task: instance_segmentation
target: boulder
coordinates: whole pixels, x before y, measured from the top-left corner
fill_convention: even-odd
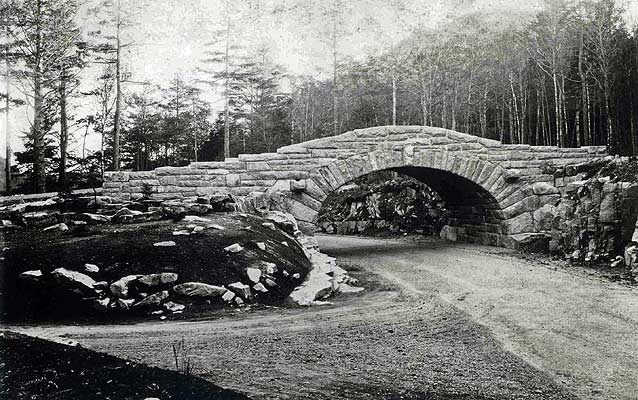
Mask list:
[[[207,225],[208,228],[216,230],[224,230],[226,229],[222,226],[217,224],[211,224]]]
[[[41,282],[42,280],[42,275],[43,277],[41,270],[29,270],[31,271],[26,271],[19,274],[19,279],[32,282]]]
[[[87,275],[76,271],[72,271],[64,268],[58,268],[52,271],[52,276],[58,284],[68,287],[74,290],[78,290],[82,295],[95,295],[96,293],[94,289],[95,280]]]
[[[557,209],[554,205],[547,204],[533,212],[534,220],[537,225],[537,229],[541,231],[552,231],[554,221],[558,213]]]
[[[227,291],[222,295],[222,299],[227,302],[229,302],[233,300],[236,296],[232,291]]]
[[[47,227],[42,230],[45,231],[58,231],[62,232],[67,231],[69,230],[68,226],[64,223],[57,223],[59,224],[52,225]]]
[[[158,306],[165,300],[169,298],[169,291],[161,291],[146,297],[133,306],[137,308],[150,307],[154,307]]]
[[[532,185],[532,190],[534,194],[539,195],[549,195],[560,194],[560,191],[555,187],[546,182],[537,182]]]
[[[246,268],[246,273],[249,279],[254,283],[259,283],[262,273],[263,272],[259,269],[255,268]]]
[[[275,231],[273,230],[277,230],[276,229],[275,225],[271,222],[266,222],[262,223],[262,226],[266,228]]]
[[[178,274],[165,272],[163,273],[144,275],[138,278],[135,282],[135,284],[143,288],[149,288],[162,285],[174,283],[178,280]]]
[[[135,302],[137,300],[133,299],[122,299],[120,298],[116,300],[115,304],[121,309],[126,310],[130,308]]]
[[[213,206],[206,204],[192,203],[194,204],[190,204],[186,207],[188,211],[193,213],[200,214],[207,214],[208,212],[213,210]]]
[[[99,310],[106,310],[108,307],[111,301],[111,299],[107,297],[106,298],[94,300],[94,307]]]
[[[99,267],[97,266],[98,265],[86,263],[84,267],[84,271],[90,273],[98,273],[99,271]]]
[[[22,215],[27,226],[42,227],[49,226],[57,223],[57,217],[58,213],[38,212],[34,212],[30,213],[26,213]]]
[[[223,286],[216,286],[203,283],[199,282],[186,282],[173,287],[173,290],[176,294],[189,297],[212,298],[221,296],[228,290]]]
[[[129,295],[129,285],[134,281],[142,275],[129,275],[124,277],[123,277],[118,280],[114,282],[110,286],[110,290],[113,295],[118,298],[123,299],[127,298]]]
[[[207,223],[214,222],[207,218],[199,217],[196,215],[186,215],[182,221],[187,222],[200,222]]]
[[[270,278],[266,278],[264,281],[265,285],[272,288],[277,286],[276,282],[272,279]]]
[[[611,261],[610,266],[613,268],[617,268],[621,266],[624,266],[624,257],[620,256],[618,256],[613,260]]]
[[[0,228],[15,228],[18,227],[11,222],[13,221],[3,219],[1,220],[0,221]]]
[[[235,297],[234,300],[236,304],[236,305],[240,306],[244,304],[244,301],[239,297]]]
[[[315,301],[326,297],[333,293],[333,282],[331,277],[315,268],[316,269],[311,270],[306,279],[302,284],[293,290],[289,297],[294,303],[304,306],[309,306],[315,303]]]
[[[186,307],[185,305],[170,301],[167,302],[163,304],[163,306],[168,312],[175,313],[183,311]]]
[[[638,276],[638,244],[632,243],[625,248],[624,255],[625,266],[629,269],[633,276]]]
[[[265,243],[261,242],[257,242],[256,244],[259,249],[263,251],[267,250],[266,249],[266,247]]]
[[[157,242],[153,244],[153,246],[158,247],[172,247],[176,246],[176,243],[173,241],[163,241],[161,242]]]
[[[237,253],[243,250],[243,247],[237,243],[235,243],[231,245],[224,248],[225,251],[233,253]]]
[[[99,224],[108,223],[112,220],[109,216],[97,214],[87,213],[81,213],[83,214],[78,214],[78,215],[81,219],[82,220],[90,224]]]
[[[249,299],[253,297],[252,296],[249,286],[244,284],[240,282],[236,282],[228,285],[229,289],[239,296],[240,296],[245,299]]]
[[[285,232],[294,235],[294,232],[298,230],[298,226],[295,217],[291,214],[279,211],[268,211],[264,217],[265,219],[270,221],[273,223]]]
[[[125,216],[129,216],[140,215],[143,213],[140,211],[132,210],[126,207],[121,207],[113,216],[113,218],[119,218]]]
[[[448,225],[444,225],[439,234],[440,237],[445,240],[452,241],[457,241],[457,233],[456,229],[453,228]]]
[[[638,220],[637,218],[634,230],[631,238],[631,242],[633,242],[638,243]]]
[[[258,283],[254,285],[253,284],[253,289],[258,292],[265,293],[269,292],[268,291],[268,290],[262,283]]]

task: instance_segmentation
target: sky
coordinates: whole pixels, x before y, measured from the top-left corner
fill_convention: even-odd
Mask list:
[[[225,0],[121,0],[123,8],[128,10],[132,24],[124,33],[124,41],[134,43],[124,52],[124,61],[133,81],[149,80],[164,85],[178,73],[187,79],[195,77],[209,43],[214,40],[217,30],[223,27]],[[522,20],[540,7],[541,0],[343,0],[344,11],[341,15],[341,24],[344,32],[339,43],[339,57],[360,59],[402,39],[417,27],[435,28],[449,16],[478,11],[491,16],[496,23],[505,18]],[[283,66],[293,74],[309,74],[321,79],[330,76],[331,53],[325,39],[328,19],[322,13],[328,0],[230,0],[230,15],[237,35],[248,48],[267,47],[272,62]],[[27,128],[28,113],[25,106],[10,113],[10,122],[13,127],[12,146],[14,151],[24,150],[20,132]],[[628,22],[638,22],[638,0],[625,0]],[[89,30],[94,21],[82,14],[77,23],[85,30]],[[220,109],[219,96],[212,91],[208,95],[216,112]],[[5,124],[0,123],[0,146],[4,155]],[[89,138],[89,146],[94,148],[100,142],[96,134]],[[135,90],[135,84],[128,84],[124,90]],[[87,108],[92,106],[85,101],[78,107]],[[71,145],[77,146],[80,134]]]

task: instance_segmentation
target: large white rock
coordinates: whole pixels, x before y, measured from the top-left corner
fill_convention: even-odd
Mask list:
[[[183,311],[186,307],[185,305],[170,301],[167,302],[163,304],[163,306],[168,312],[175,313]]]
[[[253,289],[256,291],[264,293],[267,293],[268,291],[268,289],[261,283],[256,283],[258,284],[253,285]]]
[[[452,241],[457,241],[457,233],[456,229],[453,228],[448,225],[445,225],[441,230],[439,234],[440,237],[445,240]]]
[[[183,221],[186,222],[194,222],[211,223],[212,221],[210,219],[192,215],[188,215],[184,217]]]
[[[85,272],[92,273],[98,273],[99,271],[99,267],[97,266],[98,265],[86,263],[84,267]]]
[[[237,243],[235,243],[231,245],[224,248],[224,250],[228,252],[235,253],[239,252],[243,250],[243,247]]]
[[[160,285],[173,283],[178,280],[178,274],[165,272],[165,273],[152,274],[140,276],[137,280],[136,284],[137,283],[147,287],[159,286]]]
[[[250,289],[250,286],[244,284],[240,282],[236,282],[228,285],[229,289],[231,290],[239,296],[245,299],[250,299],[252,296]]]
[[[322,299],[332,294],[334,289],[332,278],[315,267],[308,275],[303,283],[292,291],[289,297],[293,301],[298,304],[304,306],[309,306],[314,304],[316,300]]]
[[[70,287],[74,289],[77,289],[84,294],[95,294],[94,285],[96,283],[94,279],[82,273],[76,271],[72,271],[64,268],[56,268],[52,273],[53,278],[60,284]]]
[[[228,290],[223,294],[222,299],[227,302],[229,302],[233,300],[236,296],[233,292]]]
[[[124,277],[123,277],[118,280],[114,282],[110,285],[110,290],[113,295],[118,298],[123,299],[127,298],[129,294],[129,284],[137,279],[142,275],[129,275]]]
[[[173,241],[163,241],[161,242],[157,242],[153,244],[153,246],[158,247],[172,247],[176,246],[176,243]]]
[[[29,270],[31,271],[26,271],[19,274],[19,278],[24,280],[36,282],[40,282],[43,276],[41,270]]]
[[[57,223],[59,224],[52,225],[43,229],[43,231],[58,231],[62,232],[67,231],[69,230],[68,226],[64,223]]]
[[[216,286],[203,283],[199,282],[186,282],[173,287],[173,291],[177,294],[190,297],[194,297],[211,298],[221,296],[228,290],[223,286]]]
[[[634,231],[632,235],[631,241],[634,242],[638,243],[638,220],[637,218]]]
[[[143,299],[139,302],[133,305],[135,307],[151,307],[158,306],[165,300],[169,298],[169,291],[161,291],[148,296]]]
[[[250,267],[246,269],[246,271],[247,275],[250,280],[255,283],[259,283],[262,273],[263,272],[259,269],[255,268],[250,268]]]

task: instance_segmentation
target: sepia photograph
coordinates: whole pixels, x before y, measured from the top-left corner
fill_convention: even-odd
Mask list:
[[[0,400],[638,400],[638,0],[0,0]]]

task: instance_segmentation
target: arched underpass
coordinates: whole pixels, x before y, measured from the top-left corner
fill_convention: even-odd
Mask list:
[[[419,180],[427,185],[440,195],[445,202],[448,213],[448,225],[458,228],[456,232],[461,240],[470,240],[481,237],[488,237],[487,234],[504,235],[505,231],[503,214],[498,202],[493,195],[479,185],[466,178],[450,172],[431,168],[409,167],[393,169],[396,171]]]
[[[318,230],[329,233],[339,232],[344,234],[368,232],[405,232],[438,234],[443,226],[447,225],[445,234],[449,234],[449,225],[457,227],[453,233],[463,232],[462,236],[455,239],[471,239],[484,233],[503,234],[503,218],[497,200],[485,189],[464,177],[437,169],[418,167],[404,167],[371,172],[343,185],[326,198],[319,213]]]

